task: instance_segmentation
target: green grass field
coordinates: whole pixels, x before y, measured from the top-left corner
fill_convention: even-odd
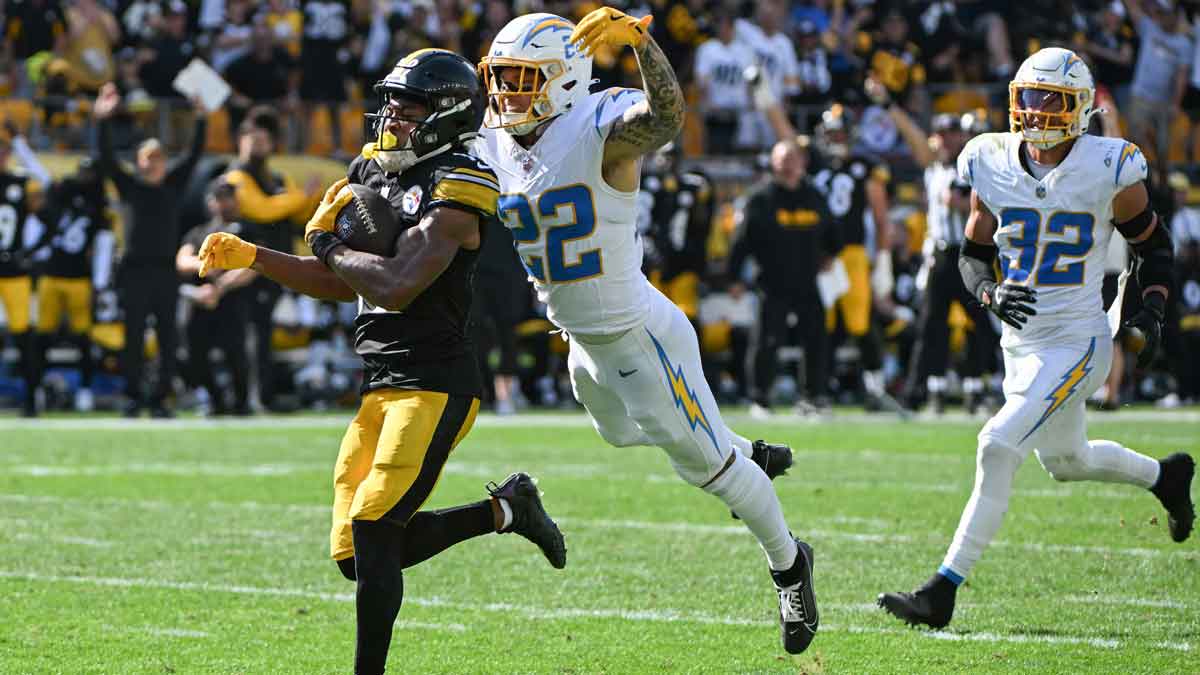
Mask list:
[[[580,415],[485,416],[455,453],[429,507],[481,499],[484,484],[522,468],[540,477],[547,506],[568,536],[568,567],[554,571],[531,544],[515,536],[487,536],[460,545],[405,573],[405,602],[393,644],[389,673],[1200,673],[1200,547],[1195,538],[1180,546],[1169,541],[1158,502],[1144,490],[1119,485],[1054,483],[1031,457],[1018,476],[1016,493],[999,539],[962,590],[954,623],[943,633],[907,629],[872,605],[879,591],[912,588],[936,569],[971,488],[978,419],[908,422],[844,414],[823,425],[729,419],[743,434],[791,443],[798,466],[776,484],[793,530],[814,545],[821,630],[808,653],[793,659],[779,647],[776,602],[763,556],[752,538],[715,499],[677,480],[657,449],[608,449]],[[116,420],[76,418],[29,422],[0,421],[0,673],[350,673],[353,651],[353,590],[327,558],[331,468],[346,415],[219,424],[199,421],[129,425]],[[1118,439],[1157,457],[1178,449],[1200,452],[1200,413],[1093,415],[1090,436]]]

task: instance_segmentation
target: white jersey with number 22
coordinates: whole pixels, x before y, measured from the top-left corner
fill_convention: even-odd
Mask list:
[[[483,128],[475,150],[495,171],[502,186],[496,213],[513,234],[518,252],[541,301],[547,304],[550,322],[572,334],[617,334],[643,323],[648,309],[648,283],[641,271],[642,247],[637,231],[637,192],[621,192],[606,184],[601,172],[605,141],[612,126],[630,106],[645,99],[639,90],[615,88],[593,94],[551,122],[542,136],[528,150],[518,145],[506,130]]]

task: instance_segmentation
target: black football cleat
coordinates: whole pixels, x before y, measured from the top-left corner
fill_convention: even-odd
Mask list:
[[[498,486],[493,481],[487,485],[488,492],[494,498],[502,498],[507,502],[512,512],[512,524],[501,533],[517,533],[538,546],[552,566],[557,569],[565,568],[566,561],[566,551],[565,540],[555,521],[549,517],[542,504],[537,487],[532,477],[522,471],[512,474]]]
[[[888,612],[912,626],[925,625],[938,630],[949,624],[953,614],[957,586],[951,581],[940,574],[936,574],[928,582],[914,592],[880,593],[876,603]]]
[[[755,440],[752,445],[752,461],[760,467],[772,481],[777,477],[786,473],[793,463],[793,453],[789,446],[770,444],[762,440]]]
[[[1188,538],[1193,528],[1194,508],[1190,493],[1195,467],[1193,458],[1185,453],[1175,453],[1160,461],[1160,478],[1151,491],[1159,500],[1168,513],[1168,525],[1170,536],[1174,542],[1183,542]]]
[[[758,465],[771,480],[786,473],[793,463],[792,451],[789,446],[770,444],[760,439],[753,441],[751,461]],[[731,511],[731,516],[735,519],[739,519],[736,513]]]
[[[798,549],[798,555],[791,569],[783,571],[770,571],[779,597],[781,634],[784,650],[791,654],[799,654],[806,650],[814,638],[819,626],[819,616],[813,589],[813,550],[808,544],[795,538]]]

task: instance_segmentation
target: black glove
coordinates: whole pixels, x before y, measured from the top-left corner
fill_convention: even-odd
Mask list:
[[[1000,285],[993,282],[981,289],[983,294],[989,298],[990,302],[983,304],[987,309],[995,314],[1003,321],[1018,330],[1022,329],[1029,317],[1038,314],[1031,305],[1036,304],[1036,291],[1029,287],[1012,283],[1006,281]]]
[[[1165,310],[1165,299],[1161,293],[1153,292],[1143,298],[1142,309],[1124,323],[1124,327],[1137,328],[1144,335],[1144,345],[1138,354],[1137,367],[1142,370],[1151,364],[1157,352],[1161,340]]]

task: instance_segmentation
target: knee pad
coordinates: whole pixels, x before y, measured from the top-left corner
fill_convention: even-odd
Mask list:
[[[982,431],[978,437],[977,460],[977,467],[978,471],[985,474],[989,472],[1008,472],[1009,481],[1021,464],[1022,457],[1018,448],[996,435]]]
[[[353,581],[357,580],[355,569],[355,559],[353,555],[351,557],[335,561],[340,571],[347,580]]]
[[[646,444],[646,436],[642,430],[632,422],[621,425],[603,425],[595,421],[593,426],[606,443],[615,447],[632,447]]]
[[[1070,454],[1046,454],[1039,451],[1035,453],[1041,465],[1055,481],[1062,482],[1077,480],[1080,470],[1078,458]]]

